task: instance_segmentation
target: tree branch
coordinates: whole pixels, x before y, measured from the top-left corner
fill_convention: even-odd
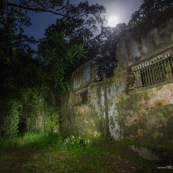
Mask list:
[[[18,4],[12,3],[7,3],[7,6],[15,7],[23,9],[30,11],[41,12],[46,12],[50,13],[64,17],[69,17],[63,14],[59,13],[58,13],[54,11],[40,8],[35,8],[24,6]]]

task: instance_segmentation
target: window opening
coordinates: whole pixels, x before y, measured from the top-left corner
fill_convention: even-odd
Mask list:
[[[89,103],[88,102],[88,90],[85,88],[81,90],[76,92],[75,95],[75,102],[74,100],[75,105],[80,105]]]
[[[148,86],[165,81],[172,79],[173,79],[173,50],[169,50],[171,51],[168,51],[151,59],[139,64],[132,67],[131,68],[131,74],[132,74],[134,79],[133,88],[139,88]]]
[[[80,94],[81,100],[81,104],[86,104],[88,101],[88,91],[86,91]]]

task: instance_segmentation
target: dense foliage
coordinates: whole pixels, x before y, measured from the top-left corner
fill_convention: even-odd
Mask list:
[[[0,136],[16,134],[19,130],[24,131],[31,129],[37,129],[39,125],[36,121],[38,121],[38,116],[41,115],[49,116],[49,112],[57,106],[58,93],[66,90],[68,86],[63,77],[65,69],[71,64],[73,60],[84,56],[85,52],[82,45],[68,44],[63,33],[53,33],[51,38],[45,41],[42,38],[39,51],[38,53],[33,47],[40,42],[32,37],[28,37],[24,32],[24,27],[29,26],[31,23],[27,13],[30,11],[41,12],[39,11],[50,12],[54,7],[54,12],[58,11],[60,7],[63,8],[63,2],[57,1],[35,1],[14,1],[16,0],[8,1],[8,0],[1,3],[0,10],[1,15],[0,18],[0,35],[1,33],[0,48],[0,108],[1,113],[0,120]],[[59,122],[57,111],[56,117],[54,124]],[[52,131],[52,126],[48,128]],[[56,15],[65,16],[58,14],[57,12]],[[51,47],[51,49],[47,49]]]
[[[152,18],[156,17],[159,13],[162,13],[168,10],[172,10],[173,6],[173,1],[171,0],[143,0],[143,1],[138,11],[134,12],[132,15],[131,20],[130,20],[128,25],[130,29],[133,29],[137,27],[141,29],[148,23],[151,19]],[[150,22],[150,25],[154,24]]]
[[[0,31],[2,38],[0,41],[0,81],[1,79],[0,88],[1,93],[0,100],[1,118],[0,129],[0,136],[16,134],[18,131],[24,131],[38,128],[39,124],[37,122],[40,115],[48,116],[44,125],[48,129],[51,131],[59,131],[54,127],[60,122],[60,118],[58,115],[57,107],[59,103],[58,101],[60,94],[68,89],[68,78],[76,66],[90,59],[95,60],[95,59],[105,43],[101,40],[107,40],[108,36],[113,33],[111,28],[107,29],[111,32],[106,31],[104,26],[106,21],[102,14],[105,10],[103,6],[97,4],[93,5],[89,5],[88,2],[82,2],[76,5],[70,4],[70,2],[48,0],[43,2],[39,0],[35,1],[11,0],[5,0],[0,7],[1,12],[0,21]],[[47,29],[43,38],[39,40],[35,40],[34,37],[28,37],[24,32],[24,28],[32,24],[27,13],[32,11],[33,12],[47,12],[57,15],[57,22]],[[98,46],[98,42],[102,42],[102,46]],[[34,49],[38,44],[38,51]],[[104,58],[104,53],[101,54],[102,58]],[[54,113],[51,112],[55,109]]]
[[[64,32],[65,37],[69,44],[82,44],[87,51],[86,58],[72,64],[66,73],[65,77],[68,77],[73,71],[76,67],[90,60],[95,63],[98,68],[98,76],[101,81],[103,72],[106,72],[107,76],[108,77],[112,76],[114,69],[116,65],[115,52],[116,47],[120,38],[124,35],[127,30],[126,24],[120,24],[114,28],[106,26],[107,22],[104,16],[105,10],[103,6],[97,4],[91,5],[87,2],[82,2],[77,5],[70,4],[66,6],[66,12],[71,18],[65,16],[62,20],[57,19],[56,23],[51,25],[45,32],[45,38],[47,41],[51,37],[53,32]]]
[[[105,73],[107,78],[112,76],[118,60],[116,58],[116,54],[115,54],[117,46],[121,38],[125,36],[128,30],[128,28],[125,23],[121,23],[114,27],[115,28],[109,27],[103,27],[101,28],[101,32],[94,40],[92,44],[91,52],[96,56],[94,57],[93,58],[93,62],[94,61],[98,68],[98,74],[99,80],[102,80],[103,74],[104,73]],[[93,53],[94,51],[95,53],[95,54]]]
[[[94,5],[90,5],[87,1],[85,2],[80,2],[80,3],[76,5],[72,4],[68,4],[65,8],[66,14],[67,14],[62,20],[58,19],[57,18],[56,23],[48,27],[45,33],[45,40],[49,40],[52,36],[53,33],[59,32],[59,33],[63,32],[68,43],[71,45],[76,44],[74,45],[82,44],[85,49],[87,52],[86,58],[79,61],[73,62],[70,66],[70,67],[66,73],[65,77],[68,78],[75,68],[81,64],[90,60],[94,59],[96,55],[99,48],[98,46],[96,50],[93,49],[93,46],[95,39],[99,34],[102,26],[104,26],[106,21],[104,17],[102,15],[105,11],[104,7],[100,5],[96,4]],[[52,49],[52,47],[48,47],[47,49]]]

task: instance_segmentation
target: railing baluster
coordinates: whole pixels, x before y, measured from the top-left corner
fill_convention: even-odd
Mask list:
[[[147,80],[147,85],[151,85],[150,84],[149,72],[150,68],[146,68],[146,72]]]
[[[169,61],[170,60],[171,71],[172,77],[170,78],[173,78],[173,57],[170,57]]]

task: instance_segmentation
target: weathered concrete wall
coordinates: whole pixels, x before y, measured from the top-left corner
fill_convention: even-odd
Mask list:
[[[125,76],[125,70],[118,68],[116,71],[116,75],[107,81],[108,85],[107,92],[108,90],[108,103],[109,127],[111,135],[116,139],[120,139],[122,138],[127,139],[145,141],[159,143],[173,143],[172,127],[173,121],[173,85],[172,83],[151,88],[131,92],[127,95],[125,90],[126,86],[126,78],[121,76]],[[63,127],[65,131],[69,133],[76,132],[86,135],[98,137],[99,136],[105,136],[106,132],[106,125],[104,103],[104,101],[103,82],[95,84],[88,86],[88,91],[89,103],[84,105],[72,106],[71,101],[75,95],[72,90],[67,98],[67,104],[63,106],[65,106],[63,119]]]
[[[104,136],[104,133],[105,129],[104,124],[102,127],[102,122],[97,112],[94,107],[91,106],[93,105],[88,105],[84,104],[86,105],[75,106],[73,107],[69,107],[63,111],[63,117],[62,119],[63,125],[62,127],[64,132],[71,133],[76,132],[80,133],[84,135],[91,136],[99,137],[100,136]],[[68,106],[70,105],[65,105]]]
[[[86,64],[80,67],[72,74],[71,83],[71,89],[74,90],[78,90],[88,85],[91,81],[91,67],[90,63],[86,63]]]
[[[69,94],[66,97],[63,102],[62,117],[62,125],[63,131],[67,132],[68,133],[78,132],[84,135],[99,137],[100,136],[105,136],[105,119],[102,106],[103,106],[103,93],[102,84],[97,83],[94,83],[94,74],[90,71],[95,69],[93,67],[91,70],[91,63],[87,63],[80,67],[73,73],[72,77],[72,81],[71,90]],[[81,93],[83,93],[83,89],[88,92],[87,93],[87,103],[78,103],[78,98]]]
[[[140,33],[136,32],[129,34],[129,36],[120,41],[118,49],[116,53],[117,56],[119,61],[119,64],[129,66],[139,62],[148,58],[151,56],[155,55],[160,52],[171,46],[173,46],[173,19],[171,18],[169,19],[165,19],[164,24],[160,24],[159,26],[155,26],[154,28],[150,28],[147,33]]]
[[[106,134],[106,125],[105,108],[104,103],[105,99],[104,94],[104,88],[103,82],[92,82],[87,86],[88,94],[88,103],[84,104],[75,105],[73,104],[76,96],[75,92],[79,92],[78,91],[71,90],[64,100],[64,104],[62,115],[62,121],[63,131],[68,132],[66,133],[78,132],[84,135],[95,136],[93,137],[105,136]],[[120,72],[110,79],[107,79],[107,93],[108,107],[109,123],[109,127],[110,133],[115,139],[119,139],[119,127],[117,119],[118,117],[117,105],[116,104],[119,100],[124,94],[123,92],[125,87],[125,78],[122,78],[122,76],[125,76],[125,69],[124,71],[120,70],[121,71],[117,70]],[[84,70],[85,64],[82,69],[81,67],[79,68]],[[93,77],[90,81],[94,81]],[[82,79],[78,79],[78,81],[82,81]],[[85,81],[84,78],[83,81]],[[79,90],[80,91],[81,87]]]
[[[145,87],[141,89],[135,89],[127,93],[125,85],[123,85],[123,89],[119,98],[115,99],[117,111],[117,120],[120,127],[120,138],[129,139],[137,141],[146,142],[151,142],[157,144],[173,144],[173,136],[171,132],[172,127],[173,123],[173,84],[171,78],[169,81],[156,84],[149,87]],[[156,56],[162,53],[167,50],[173,50],[173,32],[173,19],[167,19],[164,26],[162,25],[150,29],[147,35],[135,36],[134,37],[134,33],[125,39],[123,39],[119,45],[117,52],[117,56],[119,60],[120,69],[115,71],[115,78],[120,71],[124,68],[143,61]],[[127,79],[126,77],[126,83],[129,82]]]
[[[117,103],[118,119],[119,124],[121,127],[120,133],[122,138],[134,140],[139,140],[145,142],[152,142],[161,144],[168,144],[173,143],[172,127],[173,121],[173,84],[169,84],[138,92],[133,92],[126,96],[126,98],[121,100]]]
[[[114,76],[107,80],[108,85],[107,89],[108,103],[109,127],[111,136],[117,139],[127,139],[144,142],[149,142],[159,144],[173,144],[173,136],[171,132],[173,123],[173,85],[172,80],[140,89],[135,89],[127,92],[127,86],[128,80],[127,75],[127,67],[141,61],[148,59],[148,57],[155,56],[164,51],[171,48],[173,44],[173,20],[168,18],[164,26],[158,26],[150,29],[147,35],[143,35],[136,37],[132,34],[126,38],[122,39],[117,50],[117,57],[119,61],[118,65],[114,72]],[[69,94],[64,101],[64,105],[62,117],[63,126],[63,130],[69,133],[78,132],[86,135],[98,137],[99,136],[105,136],[106,132],[106,123],[104,103],[104,97],[103,82],[96,82],[93,78],[92,68],[87,72],[88,63],[76,70],[72,77],[72,88]],[[88,102],[81,105],[73,105],[77,92],[83,88],[87,88],[88,94]],[[91,76],[89,81],[86,76]],[[85,75],[83,74],[90,74],[91,75]]]

